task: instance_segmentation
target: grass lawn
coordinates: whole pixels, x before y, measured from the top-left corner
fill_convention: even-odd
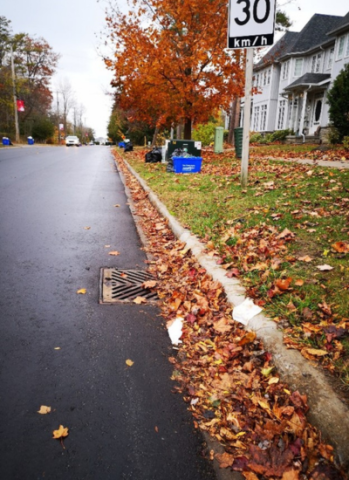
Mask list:
[[[247,289],[247,294],[265,309],[265,313],[275,320],[285,330],[285,342],[291,348],[298,348],[306,358],[318,362],[342,380],[344,388],[349,388],[349,263],[349,171],[275,161],[269,158],[256,156],[256,151],[252,149],[249,173],[249,186],[245,192],[240,189],[240,161],[235,158],[233,152],[219,155],[208,152],[204,153],[203,168],[200,174],[182,175],[167,173],[165,164],[144,164],[144,150],[124,154],[129,163],[141,175],[170,211],[185,226],[205,241],[208,250],[216,254],[219,262],[227,271],[227,276],[237,276]],[[279,156],[280,146],[274,147],[257,147],[259,152],[269,157]]]

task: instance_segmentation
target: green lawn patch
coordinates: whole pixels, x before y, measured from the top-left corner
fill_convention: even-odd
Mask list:
[[[218,256],[218,261],[227,271],[227,276],[237,276],[246,287],[248,296],[252,297],[285,331],[285,341],[290,347],[299,349],[306,358],[318,361],[327,369],[341,378],[345,386],[349,387],[349,263],[349,171],[283,162],[260,157],[250,160],[248,189],[242,192],[240,184],[240,161],[231,154],[216,155],[208,152],[203,155],[203,167],[201,173],[186,175],[167,173],[165,164],[144,164],[144,150],[126,154],[127,160],[145,180],[169,210],[184,225],[206,242],[207,248]],[[269,149],[269,156],[273,156],[273,148],[263,147]]]

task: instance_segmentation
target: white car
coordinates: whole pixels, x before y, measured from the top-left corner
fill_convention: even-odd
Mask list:
[[[65,140],[66,147],[67,146],[81,146],[81,143],[78,137],[76,136],[67,136]]]

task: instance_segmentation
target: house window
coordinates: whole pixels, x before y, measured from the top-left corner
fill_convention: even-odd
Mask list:
[[[278,130],[282,130],[284,126],[285,113],[286,107],[286,100],[281,100],[279,103],[278,119],[277,128]]]
[[[322,56],[321,53],[313,56],[312,55],[311,64],[311,72],[314,73],[319,73],[321,69],[321,60]]]
[[[259,117],[260,107],[258,106],[257,105],[254,109],[253,126],[253,131],[258,131],[259,129]]]
[[[295,62],[294,76],[297,77],[299,77],[301,74],[302,73],[303,59],[296,59]]]
[[[266,69],[263,73],[263,86],[266,86],[267,84],[267,73]]]
[[[329,51],[328,61],[327,65],[327,69],[331,69],[333,64],[334,54],[334,47],[332,47]]]
[[[270,85],[271,81],[271,69],[270,67],[267,71],[267,84]]]
[[[349,56],[349,34],[347,37],[347,44],[346,49],[345,56]]]
[[[282,69],[282,80],[286,80],[288,78],[289,66],[289,61],[288,61],[284,63],[283,62]]]
[[[266,129],[267,111],[267,105],[262,105],[261,108],[261,118],[260,129],[261,131],[265,131]]]
[[[342,58],[344,50],[345,42],[345,38],[347,37],[341,36],[338,43],[337,58],[338,59]]]

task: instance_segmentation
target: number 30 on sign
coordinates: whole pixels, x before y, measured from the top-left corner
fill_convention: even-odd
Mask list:
[[[275,11],[276,0],[230,0],[229,5],[228,47],[228,48],[237,49],[269,46],[274,43]]]

